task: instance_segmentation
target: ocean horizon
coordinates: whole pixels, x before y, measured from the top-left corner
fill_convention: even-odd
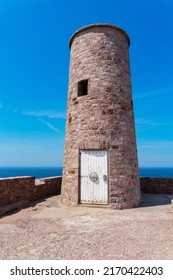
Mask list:
[[[20,176],[33,176],[38,179],[41,178],[57,176],[61,176],[62,174],[62,167],[0,167],[0,178],[4,178]]]
[[[62,174],[62,167],[0,167],[0,178],[5,178],[19,176],[33,176],[38,179],[40,178],[57,176],[61,176]],[[139,175],[142,177],[147,177],[166,178],[173,178],[173,167],[139,167]]]

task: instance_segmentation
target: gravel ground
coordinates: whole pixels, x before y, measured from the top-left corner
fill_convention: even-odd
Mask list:
[[[145,194],[143,197],[143,205],[139,208],[124,210],[110,210],[109,208],[87,207],[82,206],[74,207],[66,207],[61,205],[58,201],[57,197],[51,197],[30,207],[4,217],[0,218],[0,259],[67,259],[71,260],[88,259],[101,259],[105,260],[114,259],[134,259],[138,260],[143,259],[158,259],[173,260],[173,214],[170,202],[173,197],[173,195],[157,195]]]

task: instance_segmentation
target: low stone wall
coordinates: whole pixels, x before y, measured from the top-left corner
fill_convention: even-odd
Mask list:
[[[35,177],[27,176],[25,177],[16,177],[4,178],[0,178],[0,215],[4,214],[6,212],[11,210],[20,208],[25,207],[29,204],[29,202],[39,199],[44,198],[48,196],[61,193],[61,186],[62,176],[56,177],[51,177],[40,179],[35,179]]]
[[[35,177],[27,176],[25,177],[20,177],[0,178],[0,215],[1,215],[11,210],[22,208],[28,206],[30,202],[38,199],[45,198],[51,195],[60,194],[61,192],[61,188],[62,176],[55,177],[51,177],[39,179],[35,179]],[[173,178],[160,178],[140,177],[141,190],[145,193],[154,193],[173,194]]]
[[[140,180],[141,190],[145,193],[165,194],[173,194],[173,178],[155,178],[145,177],[141,177]]]

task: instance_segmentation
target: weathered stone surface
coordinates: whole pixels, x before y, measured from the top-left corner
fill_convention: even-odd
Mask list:
[[[140,179],[141,189],[144,193],[148,193],[165,194],[173,194],[173,178],[154,178],[146,177],[142,177]]]
[[[129,39],[126,33],[120,29],[110,25],[94,25],[82,29],[73,35],[70,42],[71,50],[67,116],[65,145],[62,187],[62,202],[68,205],[76,205],[79,201],[79,155],[80,149],[105,149],[108,151],[109,163],[109,201],[110,207],[119,209],[139,206],[141,199],[140,182],[138,172],[138,165],[134,119],[132,100],[131,84],[128,49],[129,45]],[[88,95],[78,97],[78,81],[88,79]],[[116,198],[118,193],[120,188],[122,192],[120,197]],[[70,169],[75,169],[75,173],[71,174]]]
[[[0,215],[10,210],[18,208],[21,208],[28,205],[29,202],[35,200],[49,196],[55,194],[60,194],[61,190],[61,185],[62,177],[52,177],[40,179],[38,180],[31,176],[26,176],[28,177],[16,177],[4,178],[0,178]]]

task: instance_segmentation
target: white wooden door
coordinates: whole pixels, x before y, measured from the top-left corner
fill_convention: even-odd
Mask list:
[[[88,151],[82,150],[81,153],[80,179],[80,203],[99,204],[108,204],[108,182],[107,151]]]

